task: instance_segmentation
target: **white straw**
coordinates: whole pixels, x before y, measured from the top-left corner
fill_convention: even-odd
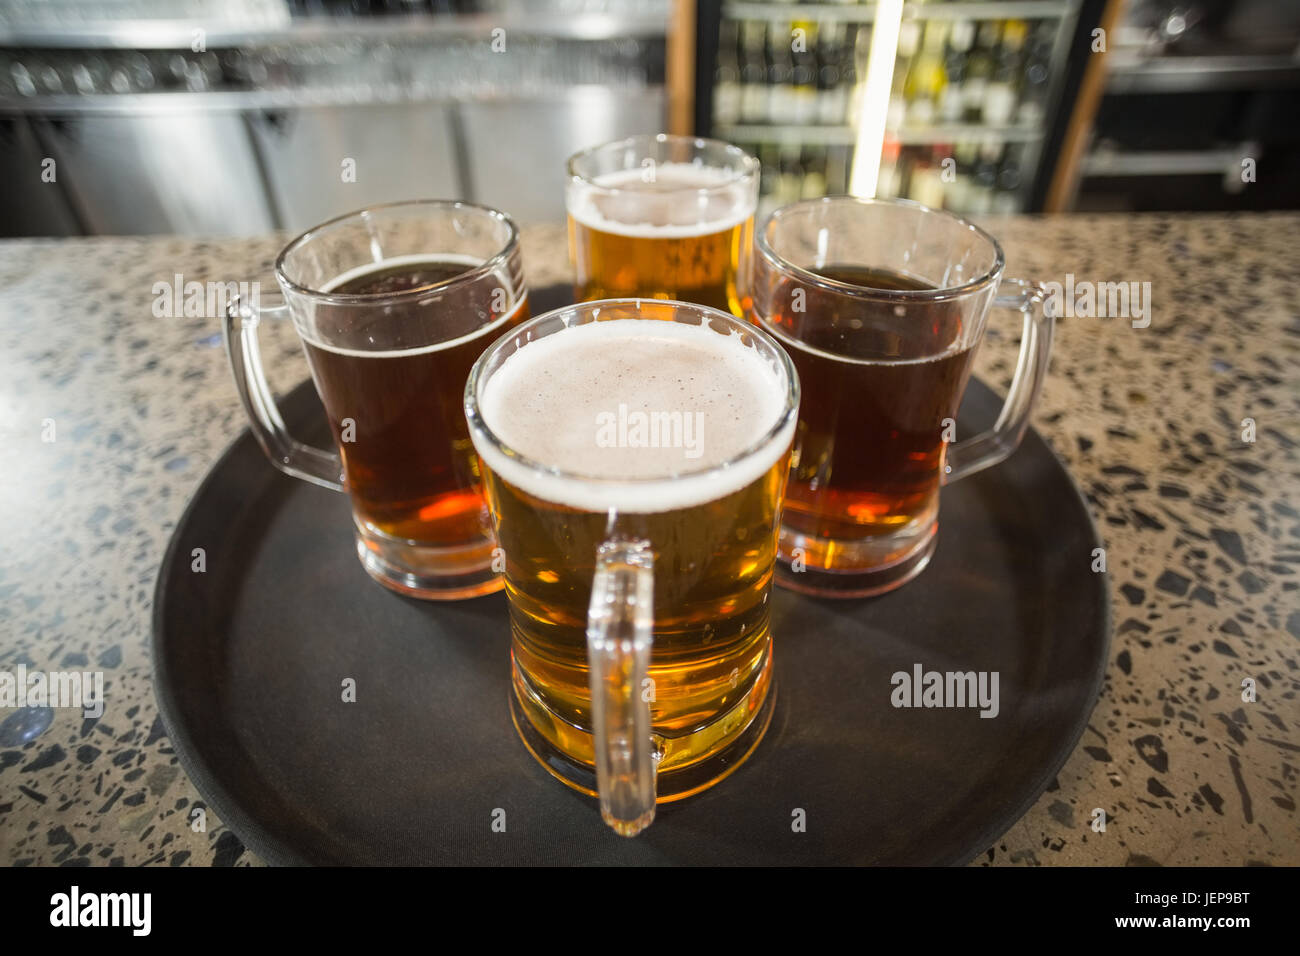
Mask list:
[[[879,169],[883,146],[887,112],[892,83],[903,4],[903,0],[877,0],[865,84],[856,119],[857,131],[849,191],[852,195],[862,198],[873,198],[877,190]]]

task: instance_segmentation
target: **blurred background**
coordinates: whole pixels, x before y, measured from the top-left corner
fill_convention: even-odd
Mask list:
[[[796,198],[846,192],[875,5],[844,0],[798,3],[652,0],[0,0],[0,236],[135,234],[240,235],[299,229],[371,203],[417,197],[460,197],[497,206],[524,222],[563,219],[563,160],[576,150],[620,136],[664,130],[730,139],[762,160],[761,213]],[[929,0],[905,5],[881,166],[880,194],[907,197],[972,216],[1073,210],[1300,209],[1300,0],[1003,0]]]

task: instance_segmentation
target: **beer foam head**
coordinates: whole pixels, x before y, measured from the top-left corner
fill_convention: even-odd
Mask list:
[[[734,227],[753,216],[756,204],[756,186],[753,178],[728,169],[697,164],[667,162],[641,168],[626,169],[600,175],[589,181],[570,181],[568,211],[582,225],[605,232],[640,238],[681,238],[714,234]]]
[[[480,416],[499,442],[544,468],[530,468],[475,433],[475,445],[488,467],[505,480],[535,497],[583,510],[657,513],[707,502],[738,491],[765,473],[789,449],[795,416],[788,413],[786,375],[735,331],[724,334],[709,327],[646,319],[616,319],[576,325],[521,345],[480,388]],[[780,433],[754,453],[737,458],[757,445],[780,424]]]

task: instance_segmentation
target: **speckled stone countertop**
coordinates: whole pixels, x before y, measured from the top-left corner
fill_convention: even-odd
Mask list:
[[[1300,777],[1300,263],[1300,215],[1074,217],[991,221],[1008,254],[1008,273],[1043,280],[1150,281],[1152,310],[1147,329],[1121,319],[1060,319],[1049,381],[1033,421],[1084,489],[1105,542],[1115,626],[1104,689],[1081,744],[1040,800],[976,864],[1298,864],[1300,851],[1296,806]],[[38,714],[0,708],[0,864],[244,865],[258,861],[212,814],[205,833],[190,830],[188,813],[202,799],[181,769],[159,718],[150,681],[150,618],[154,581],[169,535],[204,473],[245,425],[213,318],[154,318],[154,282],[259,279],[274,289],[270,268],[284,236],[252,240],[108,239],[0,242],[0,433],[6,453],[0,475],[0,668],[103,670],[108,704],[98,721],[60,708],[42,733]],[[562,227],[525,229],[525,269],[535,288],[569,279]],[[292,329],[269,327],[262,345],[274,385],[284,391],[307,375]],[[1004,390],[1014,367],[1018,332],[994,317],[976,373]],[[1091,809],[1107,808],[1107,832],[1091,831]],[[1257,700],[1242,701],[1242,680],[1255,680]],[[1254,442],[1242,440],[1247,417],[1255,422]]]

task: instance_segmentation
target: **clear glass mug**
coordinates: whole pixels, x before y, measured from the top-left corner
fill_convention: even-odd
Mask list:
[[[882,594],[922,572],[936,547],[940,487],[1002,461],[1018,447],[1047,370],[1054,322],[1045,312],[1043,287],[1022,279],[1003,279],[1004,253],[992,235],[958,217],[911,202],[831,197],[794,203],[775,211],[758,231],[748,298],[752,319],[788,349],[803,383],[803,398],[782,522],[780,582],[794,590],[824,596],[855,597]],[[954,421],[991,308],[1012,309],[1023,329],[1018,367],[1001,413],[991,431],[958,440]]]
[[[351,496],[359,560],[372,577],[393,591],[424,599],[457,599],[497,591],[503,584],[493,566],[493,537],[463,413],[463,390],[471,367],[488,343],[529,314],[516,226],[503,212],[463,202],[428,200],[379,205],[331,220],[295,238],[276,259],[275,273],[282,295],[264,303],[233,301],[224,321],[226,348],[235,382],[254,434],[273,464],[285,473]],[[262,369],[257,333],[262,318],[290,318],[299,336],[336,443],[333,450],[302,444],[288,433]]]
[[[759,184],[759,161],[736,146],[715,140],[660,134],[637,136],[584,150],[568,159],[566,189],[570,251],[576,274],[575,298],[580,301],[630,296],[688,301],[743,315],[738,288],[750,252]]]
[[[605,300],[563,308],[524,323],[490,347],[476,364],[465,389],[465,409],[473,442],[483,462],[485,491],[504,558],[512,638],[512,718],[526,746],[551,774],[583,793],[599,797],[603,819],[620,834],[633,836],[652,821],[656,804],[698,793],[731,773],[755,749],[770,720],[774,700],[769,612],[780,507],[799,398],[798,380],[787,354],[751,323],[703,306],[658,300]],[[670,382],[683,407],[713,407],[696,432],[711,443],[695,464],[617,474],[598,450],[600,432],[582,396],[585,376],[598,407],[643,406],[639,399]],[[548,442],[563,450],[538,459],[501,436],[503,419],[536,404],[514,444]],[[729,395],[707,406],[719,376],[735,383],[734,398],[748,393],[753,414],[741,430]],[[693,390],[687,377],[670,378],[676,362],[691,349],[707,351]],[[590,335],[612,335],[593,353]],[[547,385],[551,375],[566,375],[562,385]]]

